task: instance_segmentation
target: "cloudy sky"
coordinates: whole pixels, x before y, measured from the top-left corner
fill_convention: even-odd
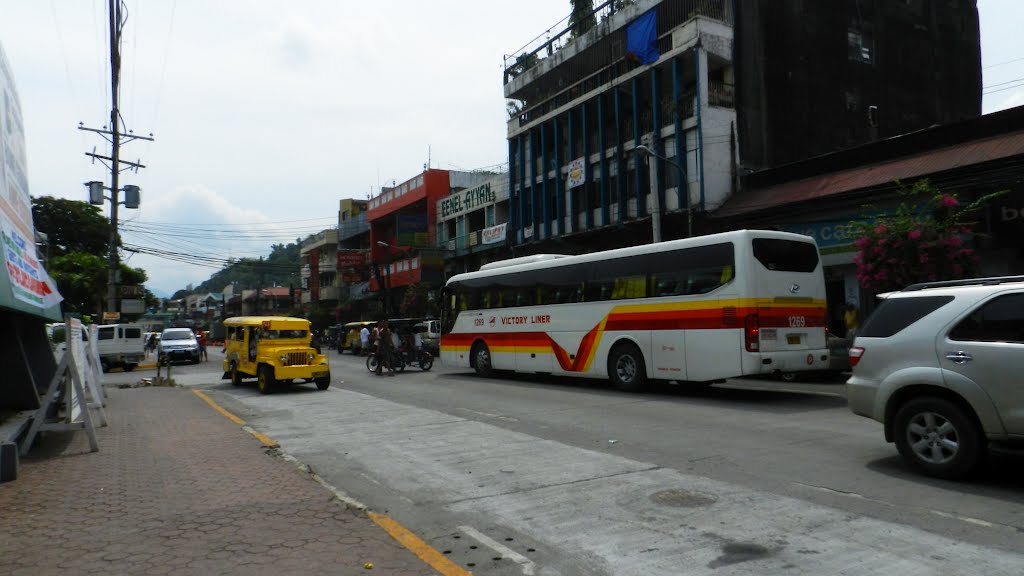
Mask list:
[[[123,158],[141,161],[147,168],[123,175],[121,182],[143,188],[143,208],[121,212],[126,243],[165,248],[203,260],[267,254],[270,244],[289,241],[335,224],[339,198],[361,198],[396,179],[398,183],[419,173],[429,160],[434,168],[472,170],[506,163],[505,114],[501,75],[503,58],[561,21],[569,12],[569,0],[520,0],[516,3],[394,0],[368,2],[302,1],[125,0],[129,17],[123,35],[121,110],[126,126],[140,134],[154,133],[156,142],[137,141],[125,147]],[[0,0],[0,39],[13,69],[24,113],[31,194],[85,199],[85,180],[110,180],[104,166],[91,164],[84,151],[107,152],[101,137],[75,129],[79,122],[94,128],[109,124],[109,46],[105,0]],[[986,113],[1024,104],[1024,47],[1017,28],[1024,19],[1024,3],[1017,0],[980,0]],[[128,263],[147,269],[150,287],[167,293],[206,279],[217,269],[134,254]]]

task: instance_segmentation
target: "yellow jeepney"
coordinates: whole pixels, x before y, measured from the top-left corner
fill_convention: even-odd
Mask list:
[[[288,384],[297,379],[307,382],[315,382],[319,390],[326,390],[330,383],[330,370],[326,356],[318,353],[311,345],[310,321],[300,318],[274,316],[270,317],[236,317],[225,320],[225,357],[223,365],[223,379],[231,379],[234,385],[241,385],[243,378],[256,377],[259,393],[268,394],[279,384]]]

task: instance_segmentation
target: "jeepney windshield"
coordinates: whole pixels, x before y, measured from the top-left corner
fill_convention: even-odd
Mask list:
[[[308,331],[299,329],[287,330],[275,330],[261,329],[259,336],[262,339],[274,340],[281,339],[305,339],[308,335]]]

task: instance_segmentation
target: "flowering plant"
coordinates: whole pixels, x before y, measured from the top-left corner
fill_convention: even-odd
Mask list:
[[[974,250],[966,245],[965,238],[971,236],[975,222],[969,221],[970,216],[992,199],[1006,192],[999,192],[988,194],[969,204],[962,203],[955,194],[941,192],[932,186],[928,180],[919,180],[908,190],[901,186],[900,195],[904,198],[894,214],[849,223],[848,229],[858,251],[854,258],[859,282],[863,288],[879,293],[897,290],[914,283],[967,278],[977,275],[979,260]]]

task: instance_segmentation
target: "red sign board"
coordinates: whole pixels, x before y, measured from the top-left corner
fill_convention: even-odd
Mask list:
[[[342,281],[349,283],[358,282],[362,281],[362,275],[359,273],[351,273],[343,272],[340,276]]]
[[[355,252],[343,252],[339,251],[337,254],[337,268],[350,268],[362,266],[366,264],[366,255],[363,251]]]

